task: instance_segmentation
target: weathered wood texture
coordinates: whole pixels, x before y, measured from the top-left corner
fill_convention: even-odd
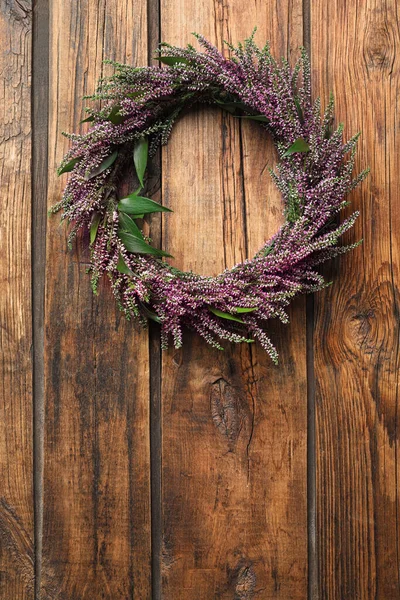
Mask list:
[[[291,328],[271,327],[271,333],[278,342],[282,362],[276,369],[260,348],[227,346],[224,353],[212,350],[196,336],[186,335],[182,351],[167,351],[163,356],[161,397],[162,401],[162,586],[164,599],[305,598],[307,593],[306,430],[306,408],[305,313],[303,301],[293,309]],[[216,110],[203,109],[182,118],[163,154],[162,173],[162,201],[176,212],[163,220],[163,244],[174,256],[177,267],[213,275],[254,253],[277,228],[282,218],[280,199],[271,184],[267,168],[275,159],[272,146],[254,124],[245,124]],[[302,2],[282,2],[272,15],[269,3],[257,6],[242,2],[231,4],[177,0],[161,2],[161,38],[182,46],[191,41],[188,32],[199,31],[222,48],[224,38],[233,44],[250,35],[254,24],[258,25],[257,39],[261,44],[270,38],[273,50],[278,55],[296,52],[302,41]],[[276,29],[275,19],[291,24],[289,28]]]
[[[250,3],[244,0],[55,0],[51,3],[49,27],[45,1],[0,1],[0,68],[3,121],[0,135],[1,239],[0,600],[394,600],[400,598],[398,464],[399,301],[400,222],[398,174],[399,23],[396,3],[283,0]],[[271,323],[271,334],[280,352],[280,367],[274,367],[259,346],[229,347],[221,354],[186,332],[183,350],[160,353],[156,326],[147,333],[126,322],[116,308],[107,282],[100,283],[100,297],[93,296],[86,270],[88,255],[79,237],[70,253],[57,215],[48,219],[45,306],[43,300],[44,245],[30,247],[40,238],[47,187],[49,207],[59,199],[65,180],[54,171],[69,143],[60,132],[77,130],[82,116],[82,96],[92,91],[105,68],[103,57],[139,65],[146,64],[160,36],[165,41],[185,45],[197,30],[222,48],[224,39],[234,43],[248,36],[255,25],[259,44],[269,38],[274,54],[296,58],[299,47],[310,38],[314,94],[327,101],[330,89],[336,95],[337,115],[345,124],[346,137],[362,129],[358,167],[370,164],[372,177],[352,195],[352,208],[361,208],[362,215],[346,242],[363,236],[363,246],[324,269],[335,284],[315,297],[315,319],[307,318],[310,345],[306,348],[306,310],[303,298],[292,305],[290,326]],[[205,109],[184,116],[175,128],[169,144],[151,166],[149,193],[176,211],[165,217],[151,219],[151,236],[173,254],[178,266],[212,274],[253,254],[283,219],[280,199],[266,170],[277,160],[271,143],[254,123],[243,123],[217,110]],[[316,504],[316,563],[313,562],[314,512],[309,508],[307,522],[307,490],[312,493],[316,465],[316,496],[308,498],[308,508]],[[316,448],[309,441],[313,417],[313,389],[316,389]],[[45,381],[44,431],[42,426],[41,382]],[[41,326],[45,318],[45,354],[41,354]],[[48,78],[49,116],[44,88]]]
[[[1,258],[0,269],[0,350],[1,354],[0,391],[0,597],[6,599],[32,600],[34,588],[33,545],[33,477],[32,392],[31,266],[31,113],[30,109],[31,47],[32,22],[29,1],[22,4],[0,2],[0,70],[2,81],[0,88],[1,109],[0,150],[0,184],[1,194],[0,227]]]
[[[49,219],[47,267],[45,370],[46,378],[46,416],[44,450],[44,510],[42,598],[74,600],[105,598],[150,599],[150,480],[149,457],[149,374],[147,333],[126,322],[116,307],[107,281],[101,283],[101,297],[93,296],[85,269],[88,257],[79,239],[70,253],[66,248],[66,229],[59,226],[59,217]],[[50,26],[49,206],[57,201],[65,181],[56,179],[55,169],[68,145],[60,132],[76,130],[82,117],[82,95],[92,92],[105,67],[101,62],[106,58],[142,64],[147,62],[147,9],[143,2],[117,0],[66,2],[58,0],[52,4]]]
[[[344,121],[346,138],[362,130],[361,147],[357,162],[358,169],[370,164],[371,176],[351,197],[352,204],[348,211],[360,208],[362,215],[346,240],[365,239],[361,247],[333,266],[334,285],[316,298],[316,321],[315,338],[317,397],[317,530],[319,549],[319,586],[322,599],[341,600],[345,598],[394,600],[400,597],[399,560],[399,466],[398,462],[399,307],[400,190],[398,180],[400,169],[398,136],[399,56],[399,32],[398,7],[396,1],[343,3],[336,0],[325,2],[311,2],[313,84],[326,102],[330,89],[335,93],[338,117]]]

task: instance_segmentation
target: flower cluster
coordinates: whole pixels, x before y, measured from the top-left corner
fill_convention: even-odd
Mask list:
[[[339,225],[336,216],[345,204],[344,196],[365,178],[367,169],[353,179],[352,174],[358,135],[343,143],[341,127],[333,131],[333,99],[321,117],[320,102],[311,100],[309,61],[304,50],[293,69],[285,59],[278,65],[267,46],[258,49],[252,37],[236,47],[230,46],[230,58],[226,57],[203,37],[196,35],[205,52],[161,44],[158,57],[163,66],[136,68],[114,62],[115,74],[100,81],[94,98],[100,108],[88,110],[91,126],[87,133],[69,136],[73,143],[58,172],[71,172],[61,200],[52,210],[62,210],[62,218],[73,224],[68,243],[82,227],[90,232],[92,288],[96,291],[99,278],[107,274],[120,309],[129,317],[138,317],[144,325],[150,317],[160,323],[163,348],[171,338],[176,348],[182,344],[182,328],[186,325],[219,349],[222,340],[249,342],[257,338],[273,360],[277,361],[277,353],[266,332],[266,320],[276,317],[287,323],[286,307],[295,295],[317,291],[326,285],[317,265],[355,246],[338,246],[339,237],[352,226],[357,216],[356,212]],[[213,278],[176,270],[164,260],[165,253],[151,246],[139,226],[145,214],[168,209],[141,195],[148,154],[152,155],[160,143],[165,145],[180,111],[197,103],[212,104],[237,115],[255,119],[274,140],[280,161],[272,176],[283,197],[285,224],[253,257]],[[125,199],[118,198],[118,181],[133,156],[140,187]]]

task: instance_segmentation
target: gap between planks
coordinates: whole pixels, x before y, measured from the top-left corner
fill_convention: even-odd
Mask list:
[[[44,428],[44,304],[45,286],[47,195],[48,139],[49,33],[49,7],[46,0],[37,0],[33,3],[32,16],[32,81],[31,94],[32,116],[32,229],[31,233],[32,283],[32,320],[33,398],[33,478],[34,500],[34,575],[35,579],[34,596],[36,600],[40,598],[43,516],[43,450]]]
[[[309,295],[306,299],[306,355],[307,377],[307,524],[308,546],[308,600],[319,600],[318,581],[318,572],[316,524],[316,439],[315,384],[314,353],[314,297]],[[303,0],[303,44],[311,61],[311,0]]]
[[[151,590],[152,600],[161,600],[162,591],[161,584],[162,528],[161,472],[162,466],[161,462],[162,434],[161,391],[162,362],[161,357],[161,344],[159,326],[154,323],[149,323],[149,352],[150,374],[150,475],[151,497]],[[160,15],[161,11],[160,0],[147,0],[148,28],[148,65],[154,64],[154,52],[161,41],[161,20]],[[162,203],[161,170],[161,154],[160,149],[149,165],[150,170],[148,180],[149,188],[155,188],[155,194],[151,193],[150,197],[157,199]],[[157,246],[161,248],[162,232],[162,220],[157,216],[152,219],[151,236]]]

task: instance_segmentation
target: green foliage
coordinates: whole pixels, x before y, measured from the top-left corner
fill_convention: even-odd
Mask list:
[[[119,212],[119,226],[122,231],[129,233],[137,237],[144,239],[141,231],[132,218],[123,212]]]
[[[303,112],[299,98],[296,95],[294,98],[294,101],[296,108],[297,113],[301,124],[305,123],[304,122],[304,117]]]
[[[306,153],[310,151],[310,147],[308,143],[302,138],[299,138],[295,140],[295,141],[285,152],[282,157],[285,158],[295,153]]]
[[[129,233],[119,230],[118,236],[124,245],[127,250],[132,253],[139,254],[147,254],[152,255],[158,257],[171,257],[171,255],[163,251],[153,247],[148,244],[143,240],[145,239],[132,235],[134,234]]]
[[[133,273],[126,264],[121,254],[120,253],[117,265],[117,270],[122,273],[128,275],[132,276],[134,274]]]
[[[134,215],[143,214],[147,214],[159,212],[172,212],[171,209],[161,205],[154,201],[148,198],[143,197],[132,194],[127,197],[122,199],[121,199],[118,205],[118,209],[123,212]]]
[[[145,304],[141,303],[140,306],[141,309],[144,315],[144,316],[153,321],[159,323],[161,323],[161,320],[156,313],[150,310]]]
[[[116,159],[118,155],[118,150],[115,150],[114,152],[103,160],[100,165],[99,165],[86,174],[85,177],[86,180],[89,180],[97,176],[112,166]]]
[[[323,123],[323,131],[325,140],[331,137],[333,131],[334,111],[334,97],[332,92],[330,92],[329,101],[324,114]]]
[[[240,117],[238,118],[240,118],[252,120],[265,123],[268,123],[268,120],[266,116],[262,115],[244,115]]]
[[[101,214],[97,212],[94,212],[93,215],[90,228],[90,245],[94,245],[93,244],[96,238],[98,229],[100,222],[101,218]]]
[[[124,119],[123,115],[121,115],[119,111],[120,111],[121,107],[120,105],[115,105],[117,106],[114,106],[109,114],[108,118],[114,125],[118,125],[122,123]]]
[[[71,172],[76,164],[84,157],[80,156],[70,160],[70,161],[58,170],[58,176],[68,172]]]
[[[88,122],[93,122],[94,120],[94,116],[92,115],[89,116],[80,121],[80,125],[81,124]]]
[[[144,174],[147,166],[148,156],[148,137],[141,137],[135,144],[133,154],[134,163],[138,179],[142,188],[144,187]]]
[[[169,66],[173,66],[181,64],[184,65],[188,65],[189,63],[190,62],[186,59],[182,57],[168,56],[156,56],[155,59],[160,61],[160,62]]]
[[[287,199],[285,211],[285,215],[286,219],[289,223],[293,223],[297,221],[301,215],[302,202],[295,188],[292,184],[289,184],[289,193]]]
[[[229,313],[225,312],[213,307],[209,307],[210,312],[219,317],[225,319],[235,321],[240,323],[244,323],[244,321],[240,318],[233,315]]]

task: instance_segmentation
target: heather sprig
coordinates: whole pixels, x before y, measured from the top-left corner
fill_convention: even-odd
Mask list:
[[[252,36],[236,47],[229,45],[230,57],[226,57],[202,35],[195,35],[203,51],[198,51],[191,45],[181,48],[161,43],[156,57],[163,66],[135,67],[114,62],[115,74],[100,80],[95,94],[88,97],[95,102],[85,121],[92,123],[85,134],[68,134],[72,146],[61,163],[58,174],[70,173],[62,198],[51,212],[62,211],[62,217],[72,224],[68,244],[81,228],[89,232],[91,255],[90,272],[93,291],[97,293],[98,282],[104,274],[108,277],[119,307],[128,318],[137,318],[145,325],[149,318],[160,323],[162,344],[165,348],[171,338],[176,348],[181,347],[183,326],[196,331],[210,344],[220,349],[224,340],[237,343],[258,340],[275,363],[278,355],[266,331],[267,321],[274,317],[288,323],[286,308],[296,295],[317,291],[328,285],[317,268],[319,264],[356,246],[339,247],[339,237],[355,223],[357,211],[339,225],[336,214],[345,206],[344,196],[366,177],[368,169],[352,178],[358,134],[344,144],[341,125],[334,131],[334,104],[332,95],[322,118],[319,99],[312,101],[309,60],[304,50],[293,69],[284,58],[279,64],[272,56],[268,44],[260,48],[254,43],[254,31]],[[239,117],[256,120],[274,140],[280,160],[272,176],[283,198],[285,222],[279,230],[253,257],[212,278],[178,270],[164,260],[166,253],[152,246],[140,227],[141,219],[150,213],[169,210],[143,195],[148,156],[153,155],[159,145],[167,143],[175,121],[183,110],[200,103],[215,105]],[[133,162],[140,186],[125,198],[118,197],[118,182]]]

